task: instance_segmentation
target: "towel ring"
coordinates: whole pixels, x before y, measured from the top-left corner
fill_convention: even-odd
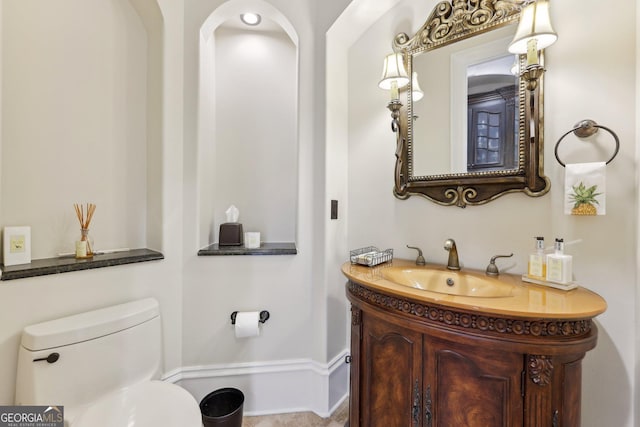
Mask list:
[[[607,131],[614,137],[616,144],[615,150],[611,158],[605,163],[608,164],[617,156],[620,146],[619,139],[615,132],[605,126],[599,125],[594,120],[583,120],[576,124],[574,128],[562,135],[556,144],[554,152],[556,159],[561,166],[565,167],[566,165],[560,159],[558,155],[558,148],[561,141],[569,134],[573,132],[578,138],[585,138],[593,135],[598,132],[599,128]]]

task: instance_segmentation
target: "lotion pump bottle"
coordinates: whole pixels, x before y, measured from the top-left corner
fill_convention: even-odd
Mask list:
[[[554,248],[555,250],[553,254],[547,255],[547,261],[546,280],[549,281],[562,284],[569,284],[572,280],[572,256],[564,254],[564,240],[556,238]]]
[[[546,277],[546,259],[544,253],[544,237],[535,237],[536,241],[535,252],[531,253],[529,257],[528,268],[528,276],[535,279],[544,280]]]

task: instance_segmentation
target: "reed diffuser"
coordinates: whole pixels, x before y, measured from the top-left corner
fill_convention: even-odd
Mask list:
[[[86,203],[86,210],[84,206],[77,204],[73,204],[81,227],[81,237],[76,243],[76,258],[80,259],[93,257],[93,242],[89,235],[89,228],[91,220],[95,211],[96,204]]]

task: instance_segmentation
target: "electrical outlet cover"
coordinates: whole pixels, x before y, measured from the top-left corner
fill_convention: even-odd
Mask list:
[[[9,266],[23,264],[29,264],[31,261],[31,230],[29,226],[9,226],[3,228],[3,262],[4,266]]]

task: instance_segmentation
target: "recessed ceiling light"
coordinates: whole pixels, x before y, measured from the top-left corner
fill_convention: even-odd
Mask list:
[[[247,25],[254,26],[258,25],[261,21],[261,17],[259,14],[253,13],[245,13],[240,15],[242,22],[243,22]]]

